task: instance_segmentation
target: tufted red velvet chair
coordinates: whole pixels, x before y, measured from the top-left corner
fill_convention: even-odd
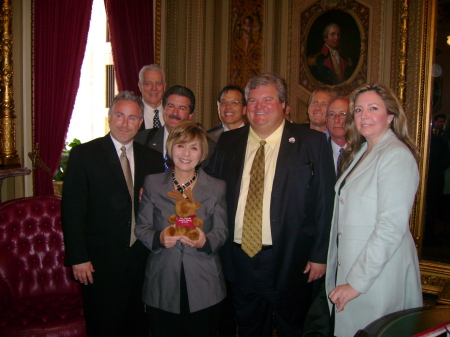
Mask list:
[[[64,258],[65,254],[60,212],[60,198],[55,196],[14,199],[0,204],[0,336],[54,337],[79,336],[86,336],[80,286],[70,279],[70,268],[64,267]]]

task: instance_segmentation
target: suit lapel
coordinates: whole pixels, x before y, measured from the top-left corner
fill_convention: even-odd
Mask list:
[[[126,182],[117,152],[113,142],[109,133],[103,138],[102,148],[103,147],[105,151],[105,154],[108,158],[110,166],[111,169],[118,179],[125,190],[128,191],[127,183]]]
[[[383,148],[391,141],[393,137],[397,138],[389,128],[386,132],[363,161],[358,165],[357,165],[361,157],[363,156],[367,149],[367,143],[364,143],[362,147],[355,156],[351,164],[344,174],[340,178],[335,186],[335,190],[339,187],[342,181],[352,170],[354,167],[354,171],[349,177],[346,181],[343,190],[350,183],[363,173],[369,168],[376,162],[378,156],[378,152]]]
[[[208,198],[210,194],[208,188],[208,177],[206,173],[200,168],[198,172],[199,174],[198,179],[194,187],[194,188],[193,192],[195,201],[200,203],[203,204]]]
[[[134,183],[135,197],[137,193],[138,194],[140,187],[142,187],[146,174],[145,172],[145,168],[143,164],[142,160],[145,156],[145,155],[142,150],[142,147],[136,146],[136,142],[133,142],[134,162]]]
[[[165,151],[163,147],[164,147],[164,127],[162,127],[157,130],[149,145],[152,148],[163,154],[164,157]]]
[[[282,187],[281,181],[286,177],[288,170],[289,164],[291,160],[292,156],[291,155],[292,151],[298,147],[298,142],[301,140],[294,138],[295,134],[292,132],[290,123],[285,123],[283,133],[281,138],[279,151],[277,159],[273,187],[274,192],[278,194],[277,187]]]
[[[236,141],[232,145],[232,157],[230,158],[230,162],[226,164],[227,169],[233,170],[234,172],[233,176],[235,180],[235,188],[233,202],[234,200],[233,211],[234,215],[236,211],[239,198],[241,184],[243,172],[245,158],[248,139],[249,131],[249,126],[243,128],[242,132],[236,137]]]

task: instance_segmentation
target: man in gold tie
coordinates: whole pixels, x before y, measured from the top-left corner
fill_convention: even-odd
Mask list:
[[[160,153],[133,141],[143,120],[143,102],[130,92],[121,92],[113,100],[108,115],[110,134],[78,146],[71,151],[67,170],[65,175],[62,202],[62,220],[66,250],[66,264],[72,266],[74,278],[82,284],[84,311],[88,336],[148,336],[141,297],[145,263],[149,251],[136,238],[134,234],[135,217],[138,207],[138,194],[146,175],[163,171],[163,161]]]
[[[279,336],[301,336],[304,318],[311,302],[311,281],[320,278],[325,272],[330,223],[333,209],[334,170],[329,148],[324,134],[299,125],[285,122],[284,111],[287,92],[285,81],[272,74],[264,74],[252,78],[246,86],[247,114],[250,125],[224,133],[219,140],[207,171],[217,177],[226,181],[229,229],[230,233],[229,239],[221,251],[225,276],[231,285],[239,336],[269,336],[273,325],[272,317],[275,312],[275,325]]]

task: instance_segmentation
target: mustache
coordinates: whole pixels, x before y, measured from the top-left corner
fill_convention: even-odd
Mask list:
[[[179,120],[181,120],[181,118],[179,116],[175,115],[170,115],[167,117]]]

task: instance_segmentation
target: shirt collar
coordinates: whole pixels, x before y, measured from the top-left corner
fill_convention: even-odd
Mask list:
[[[121,147],[124,146],[125,146],[127,154],[129,154],[133,152],[133,141],[125,145],[122,144],[118,141],[110,134],[110,136],[112,140],[115,147],[116,151],[120,157],[121,151]]]
[[[148,105],[144,100],[143,98],[142,101],[144,105],[145,109],[155,111],[153,110],[158,110],[160,112],[164,111],[163,110],[162,103],[155,109]]]
[[[231,130],[223,124],[222,123],[223,129],[224,132],[229,131]],[[244,126],[245,126],[245,124],[243,121],[242,124],[237,128],[240,128]]]
[[[281,140],[285,124],[285,120],[283,120],[281,124],[270,136],[265,139],[266,143],[273,149]],[[250,127],[249,136],[249,141],[253,144],[257,144],[259,145],[260,140],[262,140],[256,133],[253,129],[254,128]]]

